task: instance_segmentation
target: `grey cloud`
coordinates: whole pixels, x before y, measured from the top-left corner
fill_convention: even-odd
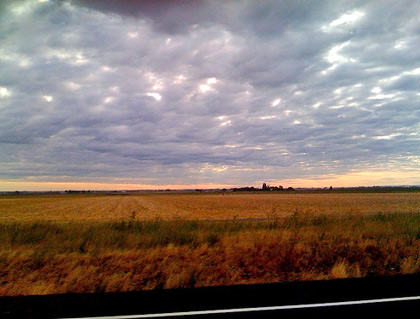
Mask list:
[[[210,20],[215,19],[221,14],[214,10],[209,11],[208,1],[181,0],[176,2],[164,0],[154,0],[138,1],[126,0],[112,1],[90,0],[75,0],[71,3],[109,14],[114,14],[136,18],[146,19],[160,32],[170,33],[185,32],[190,27],[195,24],[202,22],[204,17]]]
[[[417,90],[420,75],[415,72],[420,51],[416,48],[419,6],[410,2],[401,5],[339,1],[316,2],[312,1],[254,2],[183,1],[179,4],[163,1],[52,1],[45,3],[27,0],[0,7],[0,34],[0,90],[0,141],[0,162],[0,178],[35,178],[39,180],[114,180],[159,183],[253,183],[262,179],[275,179],[345,173],[352,170],[389,164],[399,156],[405,159],[404,165],[416,166],[406,156],[420,156],[419,142],[420,100]],[[331,27],[329,23],[356,10],[364,14],[358,21]],[[25,5],[27,10],[18,14],[10,10]]]

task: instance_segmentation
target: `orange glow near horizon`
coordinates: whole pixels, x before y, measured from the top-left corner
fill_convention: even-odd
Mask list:
[[[203,183],[205,184],[152,184],[118,183],[76,182],[48,182],[17,180],[0,180],[0,191],[53,191],[76,190],[156,190],[169,189],[173,190],[188,189],[208,189],[225,188],[249,186],[260,187],[263,182],[273,186],[296,187],[310,188],[327,187],[331,186],[336,187],[378,186],[420,185],[420,170],[394,171],[380,171],[364,171],[352,172],[340,175],[323,175],[310,178],[301,178],[291,179],[258,181],[254,183],[237,185],[233,184]]]
[[[173,190],[188,189],[205,189],[228,188],[235,187],[235,185],[217,184],[207,183],[209,184],[145,184],[123,183],[114,183],[68,182],[46,182],[26,181],[22,181],[0,180],[0,191],[53,191],[76,190],[160,190],[169,189]]]
[[[271,182],[271,185],[279,185],[297,187],[303,187],[308,188],[312,187],[316,188],[333,186],[334,187],[346,187],[369,186],[390,186],[413,185],[420,185],[420,170],[392,171],[378,170],[376,171],[355,171],[340,175],[331,174],[318,176],[314,178],[302,179],[287,179]]]

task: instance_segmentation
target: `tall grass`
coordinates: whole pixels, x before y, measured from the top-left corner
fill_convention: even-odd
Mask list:
[[[215,245],[224,235],[235,234],[246,231],[288,230],[311,226],[326,226],[332,223],[337,223],[337,217],[317,216],[309,217],[305,215],[299,216],[296,212],[289,217],[281,218],[271,212],[265,219],[247,220],[241,220],[237,219],[221,221],[207,221],[178,219],[164,220],[157,218],[150,220],[135,220],[129,219],[117,222],[89,223],[65,223],[67,224],[49,222],[17,223],[0,224],[0,246],[5,247],[16,248],[20,246],[25,247],[39,247],[45,245],[60,252],[87,251],[82,247],[91,246],[97,248],[110,248],[127,249],[137,248],[146,249],[166,246],[168,245],[196,247],[203,244]]]
[[[368,216],[345,216],[312,214],[296,211],[288,217],[278,217],[273,209],[263,219],[247,220],[205,221],[176,219],[170,220],[155,219],[141,221],[132,216],[123,221],[95,223],[71,223],[35,222],[0,224],[0,295],[71,292],[118,291],[141,289],[206,286],[211,285],[368,276],[416,272],[420,270],[420,213],[377,214]]]

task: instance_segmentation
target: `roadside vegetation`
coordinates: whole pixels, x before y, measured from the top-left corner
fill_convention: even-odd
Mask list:
[[[175,217],[171,219],[142,219],[133,211],[120,221],[70,222],[27,220],[4,222],[0,224],[0,295],[43,294],[73,292],[103,292],[219,285],[374,276],[413,273],[420,270],[420,212],[402,210],[392,213],[360,214],[323,214],[307,210],[294,209],[286,217],[272,208],[264,212],[264,217],[253,219],[232,218],[228,220],[197,220]]]

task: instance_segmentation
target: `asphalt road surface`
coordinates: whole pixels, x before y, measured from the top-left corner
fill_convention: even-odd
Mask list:
[[[213,318],[328,318],[359,317],[387,318],[406,315],[418,317],[420,312],[420,275],[401,276],[302,282],[203,288],[162,290],[119,293],[72,294],[37,296],[0,297],[0,318],[149,318],[198,318],[202,319]]]

